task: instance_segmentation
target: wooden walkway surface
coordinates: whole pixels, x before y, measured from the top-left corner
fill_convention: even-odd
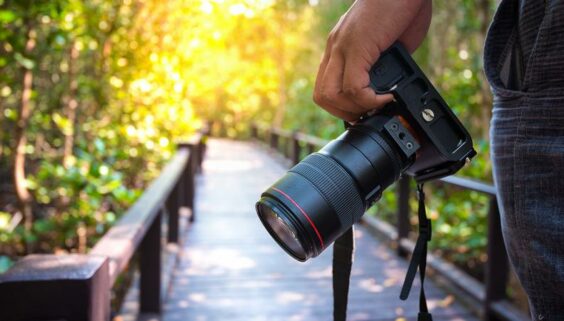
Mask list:
[[[247,321],[251,320],[286,321],[330,321],[332,317],[331,250],[327,250],[320,256],[305,263],[295,261],[279,248],[263,228],[255,213],[254,204],[261,192],[285,172],[286,168],[265,150],[251,143],[223,140],[210,139],[202,176],[198,177],[196,201],[196,221],[188,230],[173,278],[172,286],[165,302],[163,320],[168,321]],[[361,227],[356,230],[357,247],[350,292],[348,320],[417,320],[419,288],[417,282],[408,301],[400,301],[398,296],[408,262],[397,258],[393,252],[375,239]],[[478,320],[450,295],[428,281],[425,286],[434,320],[471,321]]]

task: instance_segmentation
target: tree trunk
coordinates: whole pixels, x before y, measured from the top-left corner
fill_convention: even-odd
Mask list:
[[[277,61],[279,77],[279,104],[276,110],[273,121],[272,125],[275,127],[281,127],[283,122],[286,110],[287,99],[286,72],[286,51],[284,37],[279,37],[279,45],[277,57]],[[279,26],[281,35],[284,35],[284,27],[286,23],[286,18],[283,14],[282,20]]]
[[[22,67],[23,76],[21,101],[16,124],[15,135],[14,161],[13,176],[14,187],[18,201],[19,209],[22,213],[24,218],[24,226],[26,231],[31,231],[33,220],[33,216],[31,204],[32,199],[26,185],[25,163],[26,159],[25,150],[27,142],[26,131],[29,118],[31,114],[31,100],[33,77],[33,70]],[[24,52],[28,55],[32,52],[35,46],[35,31],[28,25],[27,39]],[[29,252],[31,247],[27,244],[25,249]]]
[[[0,132],[0,164],[2,164],[4,160],[4,145],[5,131],[3,130],[1,131]],[[4,115],[5,109],[0,100],[0,128],[6,128],[4,125]]]
[[[68,73],[69,81],[69,93],[67,98],[66,115],[70,125],[69,129],[64,131],[65,140],[64,141],[63,160],[63,164],[66,169],[71,165],[71,161],[73,154],[74,138],[76,122],[76,110],[78,106],[77,97],[78,82],[76,78],[76,65],[78,58],[79,52],[73,40],[71,44],[69,59],[69,69]]]

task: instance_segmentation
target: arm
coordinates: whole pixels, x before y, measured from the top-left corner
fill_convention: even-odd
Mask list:
[[[370,110],[380,108],[393,99],[392,95],[376,95],[369,86],[369,69],[377,60],[381,52],[399,40],[411,53],[419,46],[427,32],[431,21],[432,5],[432,0],[356,0],[346,13],[342,17],[330,33],[327,44],[318,72],[313,97],[315,102],[333,115],[348,121],[353,121],[363,114]]]

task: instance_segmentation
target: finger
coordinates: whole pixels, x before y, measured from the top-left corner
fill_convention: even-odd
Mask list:
[[[358,105],[353,101],[347,98],[344,94],[342,90],[344,66],[344,60],[342,54],[337,52],[333,52],[330,57],[326,67],[322,81],[320,85],[321,99],[324,104],[333,106],[345,112],[355,114],[359,116],[365,112],[365,109]]]
[[[330,52],[328,50],[324,52],[318,71],[316,78],[314,89],[313,98],[314,102],[331,114],[337,117],[350,122],[357,120],[359,117],[359,115],[352,113],[344,111],[334,106],[332,102],[328,100],[322,98],[322,92],[321,90],[325,72],[328,63],[330,58]]]
[[[322,100],[321,95],[321,85],[325,72],[326,67],[329,60],[330,54],[331,53],[326,50],[323,55],[318,70],[316,77],[314,88],[313,97],[314,102],[319,105],[323,107],[321,104]]]
[[[328,105],[323,107],[326,111],[335,116],[339,118],[348,122],[353,122],[357,121],[360,117],[361,115],[354,113],[344,111],[332,105]]]
[[[371,110],[380,108],[393,100],[393,95],[389,94],[383,95],[377,95],[370,86],[370,82],[369,73],[372,63],[367,61],[359,55],[349,55],[346,59],[343,77],[343,91],[346,96],[357,105],[363,108],[365,112]],[[376,61],[378,57],[374,60]]]

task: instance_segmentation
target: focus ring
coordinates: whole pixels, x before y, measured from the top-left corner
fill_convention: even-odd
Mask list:
[[[334,210],[343,226],[350,226],[360,218],[364,212],[364,203],[353,179],[345,169],[338,163],[334,160],[324,155],[317,153],[309,155],[309,156],[290,170],[290,171],[302,176],[312,183],[324,197]]]

